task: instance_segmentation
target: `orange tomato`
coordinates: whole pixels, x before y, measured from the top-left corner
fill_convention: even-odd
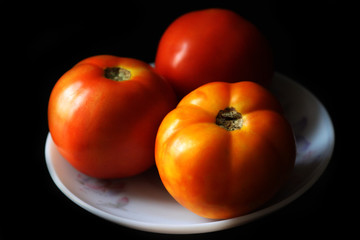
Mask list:
[[[53,88],[48,105],[48,122],[51,135],[59,151],[65,159],[80,171],[92,177],[105,178],[116,178],[132,176],[141,173],[155,164],[154,155],[154,147],[157,130],[164,116],[176,106],[176,97],[169,84],[152,70],[151,66],[139,60],[105,55],[101,55],[88,58],[80,62],[62,76]]]
[[[158,170],[163,183],[170,194],[181,204],[193,212],[201,216],[214,219],[224,219],[239,216],[250,212],[258,208],[274,196],[285,182],[293,169],[295,158],[295,143],[292,128],[282,114],[281,106],[273,96],[264,88],[253,82],[226,83],[222,82],[214,82],[201,86],[183,98],[176,108],[165,116],[158,130],[155,147],[155,157]]]

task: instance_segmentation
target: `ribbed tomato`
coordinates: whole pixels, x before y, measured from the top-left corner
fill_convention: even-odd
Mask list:
[[[155,149],[156,164],[163,183],[167,190],[179,203],[200,216],[216,219],[223,219],[239,216],[250,212],[258,208],[274,196],[289,177],[294,165],[295,157],[295,143],[292,128],[282,114],[281,106],[273,96],[264,88],[253,82],[228,83],[220,82],[214,82],[202,86],[185,96],[175,109],[168,114],[161,123],[157,135]]]

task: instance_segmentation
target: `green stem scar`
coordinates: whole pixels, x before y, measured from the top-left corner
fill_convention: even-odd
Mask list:
[[[104,70],[104,76],[109,79],[112,80],[116,81],[120,81],[129,80],[131,77],[131,73],[129,70],[119,67],[109,67]]]

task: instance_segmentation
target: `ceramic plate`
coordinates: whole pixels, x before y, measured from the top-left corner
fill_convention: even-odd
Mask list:
[[[161,233],[172,233],[181,234],[211,232],[229,228],[253,221],[285,206],[300,196],[316,182],[325,169],[332,155],[335,137],[332,122],[324,106],[309,91],[286,76],[276,73],[274,79],[271,90],[278,98],[283,106],[286,117],[291,124],[295,133],[297,148],[297,156],[294,170],[290,179],[281,191],[268,203],[262,208],[254,212],[240,217],[224,220],[211,220],[197,216],[180,205],[169,195],[162,184],[155,167],[140,175],[129,178],[114,180],[101,180],[84,175],[76,170],[60,155],[55,146],[50,134],[48,134],[45,149],[46,162],[51,176],[55,183],[62,192],[74,202],[88,211],[98,216],[121,225],[140,230]]]

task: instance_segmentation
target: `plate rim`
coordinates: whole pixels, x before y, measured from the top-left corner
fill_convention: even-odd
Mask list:
[[[289,196],[283,199],[278,202],[266,207],[245,215],[229,219],[219,220],[211,222],[199,223],[169,225],[160,223],[143,222],[114,215],[91,205],[77,196],[66,187],[60,179],[53,165],[51,157],[50,146],[52,139],[50,132],[47,135],[45,145],[45,158],[47,167],[50,175],[55,184],[63,193],[67,197],[79,206],[95,215],[123,226],[138,230],[157,233],[174,234],[188,234],[212,232],[226,229],[245,224],[270,214],[286,206],[301,196],[315,184],[321,176],[327,167],[333,154],[335,143],[335,132],[333,123],[330,115],[325,107],[319,99],[307,89],[299,83],[281,73],[275,72],[274,75],[274,79],[276,78],[281,79],[291,84],[305,92],[315,100],[319,105],[329,123],[330,149],[329,153],[324,158],[321,163],[315,171],[309,178],[305,184]]]

